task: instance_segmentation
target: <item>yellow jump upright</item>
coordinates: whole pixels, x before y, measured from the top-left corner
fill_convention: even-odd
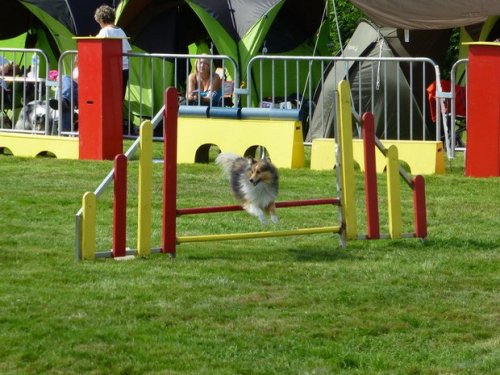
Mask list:
[[[88,192],[84,194],[82,201],[82,241],[81,245],[82,253],[82,259],[87,260],[95,259],[96,247],[96,195],[92,192]]]
[[[387,182],[388,208],[389,232],[391,239],[401,238],[402,232],[401,205],[400,182],[398,152],[396,146],[392,145],[387,150],[387,172],[386,176]]]
[[[152,214],[151,210],[152,194],[152,141],[153,133],[151,121],[146,121],[141,124],[140,131],[140,141],[139,145],[140,149],[138,188],[138,224],[137,247],[137,254],[140,256],[146,256],[151,254],[151,236]]]
[[[339,122],[338,129],[340,149],[340,163],[341,165],[339,170],[341,174],[341,207],[343,214],[345,229],[345,234],[346,240],[357,239],[357,226],[356,215],[355,196],[354,167],[352,141],[352,117],[351,110],[350,87],[348,81],[342,80],[338,85],[338,89],[339,97],[338,104]]]

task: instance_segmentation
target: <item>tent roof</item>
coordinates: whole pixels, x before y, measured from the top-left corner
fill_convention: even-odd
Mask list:
[[[399,0],[396,2],[393,0],[349,0],[372,20],[380,26],[388,26],[405,29],[443,29],[469,25],[477,23],[484,22],[488,16],[495,16],[500,14],[500,1],[484,0],[421,0],[417,1],[413,0]]]
[[[79,36],[84,36],[95,35],[99,30],[99,26],[95,21],[93,16],[96,8],[103,4],[112,5],[112,1],[98,0],[87,0],[83,1],[79,0],[18,0],[22,3],[34,5],[58,21],[68,29],[73,34]]]
[[[33,19],[41,17],[43,13],[57,21],[67,29],[72,35],[82,36],[95,35],[99,30],[99,26],[95,21],[93,16],[96,8],[100,5],[104,3],[111,5],[112,1],[100,0],[87,0],[83,1],[79,0],[0,0],[0,6],[4,11],[0,13],[0,39],[9,39],[20,35],[33,26]],[[50,29],[52,25],[45,25]]]
[[[287,26],[300,26],[304,32],[310,35],[316,32],[321,21],[321,17],[325,1],[323,0],[309,0],[305,7],[303,0],[254,0],[250,1],[246,0],[232,0],[228,1],[212,0],[190,0],[212,15],[224,28],[233,39],[238,41],[244,37],[255,24],[259,20],[265,16],[272,8],[283,2],[284,12],[289,21],[297,22],[301,25],[290,24]]]
[[[27,30],[29,23],[30,13],[18,0],[1,0],[0,3],[1,8],[8,11],[0,12],[0,40],[13,38],[22,34]]]
[[[253,32],[261,20],[270,20],[272,24],[265,37],[271,54],[291,50],[316,34],[322,21],[322,17],[325,6],[325,0],[309,0],[306,5],[302,0],[232,0],[226,1],[212,0],[125,0],[119,3],[118,23],[127,33],[133,44],[149,52],[164,52],[168,53],[177,52],[183,49],[185,45],[205,39],[210,38],[218,45],[216,39],[230,39],[236,44]],[[274,9],[279,9],[277,16],[270,14]],[[172,36],[165,39],[165,35]]]
[[[166,0],[162,1],[148,0],[137,1],[135,0],[129,0],[121,3],[117,22],[119,26],[123,28],[131,39],[131,43],[145,51],[152,53],[187,53],[187,45],[200,40],[206,38],[207,34],[206,29],[192,10],[184,1],[178,0]]]
[[[233,39],[237,41],[241,39],[254,25],[261,18],[272,8],[278,4],[282,0],[261,0],[245,1],[239,0],[227,1],[213,0],[192,0],[192,1],[214,17],[224,28]]]

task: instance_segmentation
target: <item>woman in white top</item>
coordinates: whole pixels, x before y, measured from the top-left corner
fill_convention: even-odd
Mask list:
[[[115,25],[115,12],[113,8],[107,5],[102,5],[96,9],[94,17],[96,21],[100,26],[101,28],[97,36],[103,38],[122,38],[122,53],[125,54],[132,50],[125,33],[121,28]],[[123,55],[122,65],[123,71],[123,97],[125,97],[125,92],[129,76],[129,62],[127,56]]]

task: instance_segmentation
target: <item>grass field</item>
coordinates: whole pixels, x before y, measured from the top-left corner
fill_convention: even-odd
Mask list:
[[[84,191],[93,191],[111,168],[111,162],[28,159],[0,155],[0,374],[345,374],[500,374],[500,268],[500,178],[480,179],[464,177],[463,160],[455,160],[443,176],[426,176],[429,236],[425,243],[415,239],[348,242],[347,248],[340,248],[337,235],[320,235],[179,245],[175,261],[162,254],[128,261],[104,260],[77,262],[74,255],[75,219]],[[226,183],[214,165],[180,165],[178,199],[181,207],[234,204]],[[315,198],[336,196],[333,172],[299,170],[281,170],[281,200]],[[241,212],[180,218],[178,225],[181,234],[216,233],[263,230],[257,220]],[[280,229],[338,224],[337,210],[331,207],[280,209]],[[107,191],[98,202],[98,251],[111,248],[111,194]],[[135,247],[137,161],[131,161],[130,166],[128,233],[128,246]],[[153,246],[160,246],[161,164],[155,164]],[[358,225],[364,231],[362,173],[356,172]],[[412,231],[411,195],[402,183],[405,231]],[[379,176],[382,232],[387,232],[384,176]]]

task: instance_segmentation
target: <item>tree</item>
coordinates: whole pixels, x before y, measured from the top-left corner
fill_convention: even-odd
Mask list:
[[[331,50],[333,55],[339,54],[341,45],[345,45],[347,41],[352,35],[356,28],[360,19],[364,17],[363,13],[351,4],[349,0],[328,0],[329,4],[330,37],[331,41]],[[339,36],[339,31],[340,33],[340,39]]]

